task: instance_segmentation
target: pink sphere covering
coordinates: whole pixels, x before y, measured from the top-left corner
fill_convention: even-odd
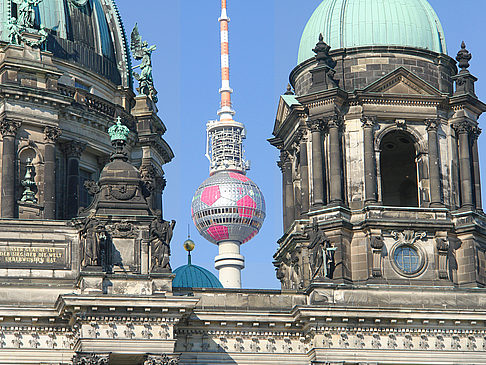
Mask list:
[[[244,175],[236,172],[223,171],[215,174],[202,183],[195,193],[192,202],[192,217],[195,225],[202,236],[212,243],[230,240],[245,243],[252,239],[259,231],[265,218],[265,201],[262,193],[256,184]]]

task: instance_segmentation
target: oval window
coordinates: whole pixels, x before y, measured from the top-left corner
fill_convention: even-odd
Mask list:
[[[417,250],[410,246],[401,246],[395,249],[394,255],[394,259],[395,263],[400,270],[407,274],[415,274],[420,270],[421,266],[421,261],[420,256]]]

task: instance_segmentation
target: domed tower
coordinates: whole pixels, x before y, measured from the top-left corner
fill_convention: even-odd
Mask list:
[[[210,162],[210,177],[200,185],[195,194],[192,203],[192,217],[199,232],[202,236],[219,247],[219,254],[215,259],[215,267],[219,272],[219,279],[225,288],[241,288],[241,271],[244,267],[244,258],[240,253],[240,246],[250,240],[259,232],[265,217],[265,202],[262,194],[257,185],[246,176],[246,172],[249,168],[249,163],[243,159],[243,140],[246,136],[244,125],[232,119],[235,113],[232,108],[231,95],[233,91],[230,87],[229,78],[229,54],[228,27],[229,19],[227,12],[226,0],[222,0],[222,12],[219,20],[221,28],[221,56],[222,86],[220,90],[221,98],[221,107],[218,112],[219,120],[208,122],[207,127],[208,143],[206,155]]]
[[[426,0],[324,0],[312,15],[303,32],[298,55],[298,64],[291,73],[289,90],[281,96],[271,143],[281,151],[280,166],[283,172],[284,232],[276,255],[277,275],[284,288],[296,289],[332,283],[364,283],[416,285],[474,286],[486,284],[484,268],[486,244],[479,227],[485,221],[482,210],[477,139],[480,133],[478,118],[486,109],[475,93],[474,84],[477,80],[468,70],[471,55],[463,44],[457,56],[459,72],[455,60],[448,56],[443,31],[437,15]]]
[[[162,166],[173,158],[172,150],[161,137],[166,129],[157,114],[156,98],[142,90],[139,96],[134,95],[130,54],[121,19],[114,0],[43,0],[34,2],[25,0],[0,0],[0,80],[2,87],[0,102],[3,111],[0,120],[3,143],[0,214],[2,218],[69,219],[77,216],[79,209],[87,207],[92,199],[84,185],[85,181],[96,180],[110,155],[111,146],[107,131],[117,117],[121,117],[134,133],[128,144],[129,157],[141,171],[144,179],[151,187],[151,207],[155,210],[161,209],[161,196],[164,184]],[[21,181],[26,171],[27,160],[31,160],[35,176],[35,200],[19,202],[23,192]],[[140,54],[136,46],[135,59]]]

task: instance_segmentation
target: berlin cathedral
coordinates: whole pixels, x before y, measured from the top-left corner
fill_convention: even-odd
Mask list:
[[[323,0],[304,25],[296,66],[290,73],[288,90],[280,97],[272,135],[262,136],[281,153],[278,165],[282,174],[283,227],[273,259],[281,290],[241,289],[241,271],[245,263],[239,247],[258,234],[266,215],[263,193],[246,175],[248,167],[243,155],[244,125],[233,120],[229,74],[228,27],[232,0],[221,0],[221,104],[217,120],[207,124],[210,177],[195,191],[191,215],[200,234],[220,249],[214,263],[220,278],[191,262],[192,241],[187,239],[188,264],[177,268],[170,266],[170,245],[176,223],[162,208],[162,194],[167,181],[163,169],[175,156],[164,136],[166,127],[158,115],[156,86],[152,74],[152,47],[136,27],[127,37],[115,0],[0,0],[0,365],[147,365],[234,364],[243,365],[486,364],[486,216],[482,209],[478,140],[481,131],[477,121],[486,108],[475,92],[476,77],[468,70],[473,57],[464,43],[448,53],[440,20],[427,0]]]

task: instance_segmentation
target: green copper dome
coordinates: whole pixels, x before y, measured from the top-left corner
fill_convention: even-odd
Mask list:
[[[446,53],[446,45],[443,30],[437,15],[427,0],[324,0],[315,11],[306,25],[301,40],[298,58],[298,64],[314,56],[313,49],[318,41],[319,34],[323,33],[324,41],[334,49],[347,48],[365,46],[405,46],[430,50],[439,53]]]
[[[219,280],[212,273],[205,269],[201,267],[189,263],[174,270],[174,274],[177,274],[173,281],[173,287],[176,288],[223,288],[223,287]]]

